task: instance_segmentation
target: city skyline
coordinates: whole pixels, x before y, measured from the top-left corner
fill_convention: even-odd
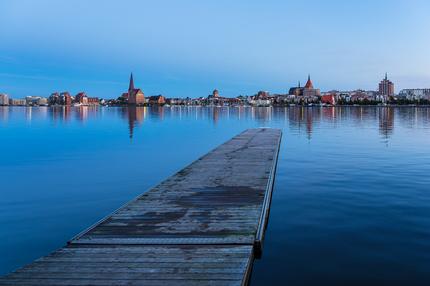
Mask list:
[[[96,97],[115,98],[123,91],[124,81],[132,70],[138,79],[136,83],[147,94],[164,94],[171,97],[194,97],[205,96],[208,90],[219,89],[225,96],[232,97],[242,94],[251,94],[259,90],[267,90],[276,93],[285,93],[310,72],[320,90],[377,90],[379,80],[387,72],[399,91],[405,88],[428,88],[430,84],[430,72],[426,71],[430,60],[425,50],[430,41],[422,35],[429,23],[425,13],[430,7],[428,2],[416,0],[413,4],[402,1],[349,1],[314,1],[303,3],[299,1],[273,1],[263,4],[243,2],[183,2],[165,1],[154,3],[131,1],[116,3],[77,1],[73,3],[41,1],[36,5],[29,1],[1,1],[0,6],[0,32],[6,44],[0,47],[0,91],[18,97],[29,95],[46,95],[56,90],[83,91]],[[141,16],[125,18],[130,9],[143,12]],[[98,21],[92,21],[95,14],[102,14]]]

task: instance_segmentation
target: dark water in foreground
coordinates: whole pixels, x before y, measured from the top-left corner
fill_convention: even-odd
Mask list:
[[[255,262],[251,285],[430,285],[430,109],[405,107],[397,108],[363,107],[329,108],[207,108],[189,107],[124,109],[120,108],[0,108],[0,274],[4,274],[60,247],[71,237],[94,222],[236,134],[249,127],[271,126],[284,129],[270,218],[262,260]]]

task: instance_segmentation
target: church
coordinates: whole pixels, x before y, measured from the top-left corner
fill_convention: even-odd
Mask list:
[[[316,97],[321,95],[320,89],[315,89],[311,80],[310,74],[309,76],[308,74],[308,79],[304,87],[301,87],[300,84],[300,80],[297,87],[294,87],[290,88],[289,93],[289,95],[292,95],[298,97],[302,96],[305,97]]]
[[[145,102],[145,97],[143,91],[139,88],[135,88],[134,85],[133,75],[131,72],[130,79],[130,80],[128,92],[122,94],[121,97],[130,105],[143,105]]]

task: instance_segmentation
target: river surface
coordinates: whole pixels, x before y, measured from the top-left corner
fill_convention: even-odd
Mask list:
[[[74,235],[215,147],[247,128],[268,126],[284,129],[269,223],[266,235],[263,257],[255,263],[250,285],[430,285],[430,108],[400,107],[350,107],[232,108],[174,107],[134,108],[106,107],[100,108],[0,107],[0,276],[60,247]]]

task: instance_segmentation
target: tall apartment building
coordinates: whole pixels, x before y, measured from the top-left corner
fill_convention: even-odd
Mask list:
[[[388,79],[387,74],[386,72],[385,77],[379,84],[379,94],[382,95],[389,96],[393,96],[394,94],[394,83],[389,80]]]

